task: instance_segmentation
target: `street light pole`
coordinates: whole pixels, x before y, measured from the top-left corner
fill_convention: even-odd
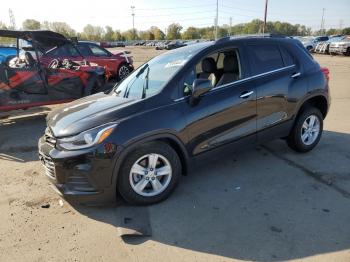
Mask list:
[[[322,11],[321,28],[321,34],[324,35],[324,18],[325,8],[323,8]]]
[[[215,27],[215,41],[218,37],[218,0],[216,2],[216,12]]]
[[[131,6],[132,12],[132,18],[133,32],[133,40],[135,40],[135,32],[134,23],[134,19],[135,13],[134,12],[135,6]]]
[[[268,0],[265,0],[265,10],[264,17],[263,32],[264,35],[266,28],[267,12],[268,4]]]

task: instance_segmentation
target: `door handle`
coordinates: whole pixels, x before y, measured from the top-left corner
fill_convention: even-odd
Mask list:
[[[302,74],[299,72],[295,73],[294,72],[291,76],[291,78],[296,78],[300,76]]]
[[[245,92],[241,93],[240,98],[247,98],[255,92],[253,91],[243,91]]]

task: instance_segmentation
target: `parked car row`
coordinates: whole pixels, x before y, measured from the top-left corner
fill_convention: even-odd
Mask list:
[[[335,35],[333,36],[329,36],[307,37],[295,37],[299,40],[300,40],[306,49],[311,52],[323,54],[328,54],[335,55],[337,54],[350,56],[350,36],[348,35]]]

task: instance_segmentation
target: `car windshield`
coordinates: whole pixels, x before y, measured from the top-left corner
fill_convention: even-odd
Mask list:
[[[305,42],[309,42],[314,40],[316,38],[312,37],[303,37],[299,40],[304,43]]]
[[[160,92],[168,81],[198,52],[203,48],[209,44],[207,43],[203,44],[193,45],[165,53],[152,59],[148,62],[136,70],[114,88],[114,92],[118,95],[126,98],[141,99],[149,97]]]

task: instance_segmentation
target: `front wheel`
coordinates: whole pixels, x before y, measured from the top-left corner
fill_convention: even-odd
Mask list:
[[[142,145],[127,156],[118,176],[118,189],[123,198],[129,203],[141,205],[147,205],[159,202],[167,198],[175,188],[178,182],[181,172],[181,162],[175,150],[167,144],[162,142],[152,142]]]
[[[317,108],[311,107],[307,107],[298,117],[294,126],[290,134],[287,139],[287,143],[289,147],[298,152],[303,152],[301,153],[307,152],[313,149],[318,143],[321,137],[323,129],[323,117],[321,113]]]

